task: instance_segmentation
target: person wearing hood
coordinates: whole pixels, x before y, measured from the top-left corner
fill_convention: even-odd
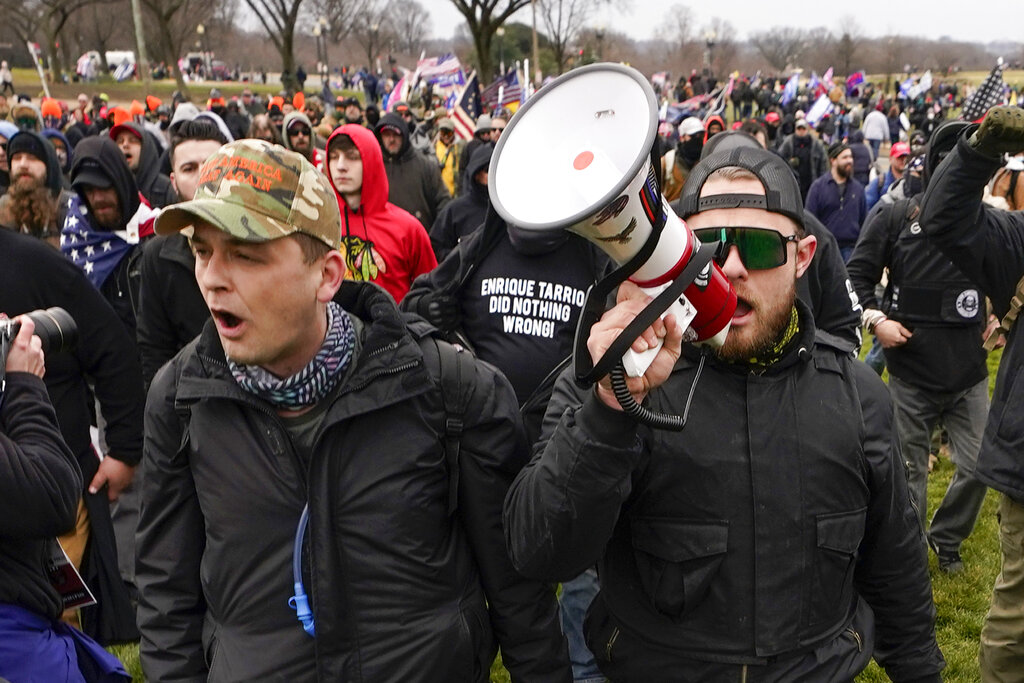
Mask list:
[[[89,279],[113,307],[134,339],[136,329],[136,305],[138,301],[140,275],[136,262],[141,256],[140,243],[154,234],[152,224],[156,214],[146,202],[119,147],[109,138],[97,136],[83,140],[79,145],[71,173],[71,183],[74,193],[62,230],[61,249],[69,259],[84,270]]]
[[[70,188],[69,175],[74,156],[72,147],[67,137],[57,129],[48,128],[43,130],[42,134],[54,147],[60,167],[63,179],[63,187]]]
[[[316,135],[309,117],[301,111],[292,111],[285,116],[282,128],[283,146],[302,155],[320,171],[324,171],[325,153],[316,143]]]
[[[707,118],[705,125],[704,143],[706,144],[710,138],[726,129],[725,121],[722,116],[716,115],[712,115]]]
[[[439,213],[450,200],[451,196],[443,181],[437,163],[427,156],[417,151],[411,144],[408,124],[396,114],[388,113],[375,125],[374,132],[383,151],[384,166],[390,187],[389,201],[413,215],[426,229],[432,226]]]
[[[806,119],[800,118],[795,123],[794,132],[786,137],[779,146],[777,153],[796,171],[802,198],[806,201],[808,191],[814,181],[829,172],[830,164],[824,145],[818,141],[812,133]]]
[[[161,150],[157,144],[138,123],[126,122],[114,126],[110,129],[109,138],[115,142],[134,177],[138,189],[153,208],[161,208],[178,201],[169,177],[160,173],[159,162]]]
[[[446,205],[434,223],[430,231],[431,244],[439,262],[443,261],[461,240],[481,226],[484,222],[490,202],[488,192],[488,169],[494,145],[486,144],[478,147],[474,152],[466,169],[470,184],[469,190]]]
[[[21,131],[12,137],[7,146],[11,169],[11,184],[6,194],[0,197],[0,226],[37,237],[46,241],[55,247],[59,247],[59,236],[71,194],[63,189],[63,177],[55,149],[42,135],[29,131]]]
[[[23,101],[15,104],[11,109],[11,121],[21,130],[30,130],[36,132],[41,132],[44,126],[42,115],[38,106],[28,101]]]
[[[860,129],[850,132],[846,141],[853,155],[853,177],[859,182],[867,188],[870,178],[870,172],[874,160],[870,148],[864,141],[863,133]]]
[[[9,166],[9,160],[7,152],[7,142],[18,132],[18,128],[12,123],[5,121],[0,121],[0,193],[6,193],[10,181]]]
[[[675,201],[680,195],[689,173],[700,159],[706,135],[704,125],[698,117],[692,116],[683,119],[678,126],[679,138],[674,149],[669,150],[662,159],[663,193],[668,201]]]
[[[463,169],[458,165],[464,143],[456,137],[454,122],[446,116],[437,124],[438,128],[436,139],[433,143],[433,152],[437,159],[442,178],[449,192],[454,198],[458,193],[458,184]]]
[[[380,145],[371,130],[357,124],[347,124],[338,128],[328,140],[327,176],[336,195],[341,215],[342,248],[348,270],[347,279],[375,282],[389,292],[396,302],[401,302],[416,277],[435,268],[437,263],[428,235],[422,224],[408,212],[388,201],[390,181],[386,173]]]
[[[470,159],[475,151],[479,146],[492,143],[492,117],[488,114],[483,114],[476,120],[473,134],[473,138],[464,145],[459,160],[459,167],[462,171],[456,189],[457,194],[464,192],[472,187],[470,178],[466,172]]]
[[[864,306],[863,322],[881,343],[889,373],[900,450],[907,464],[910,495],[930,547],[936,553],[940,571],[956,574],[964,569],[959,547],[972,531],[988,488],[974,477],[989,407],[986,352],[983,347],[987,318],[981,286],[964,274],[921,230],[921,205],[927,177],[933,174],[939,162],[955,145],[967,122],[952,122],[934,133],[925,163],[912,163],[903,181],[906,197],[883,205],[870,214],[848,265],[849,276]],[[926,496],[931,435],[940,419],[949,434],[954,475],[928,526]],[[880,300],[875,292],[887,268],[888,280]]]

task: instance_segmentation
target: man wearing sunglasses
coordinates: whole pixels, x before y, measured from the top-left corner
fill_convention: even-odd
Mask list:
[[[893,432],[891,401],[880,379],[829,335],[818,335],[809,308],[796,297],[796,284],[813,258],[817,240],[805,235],[799,187],[786,162],[767,150],[739,148],[709,156],[692,170],[681,196],[682,215],[719,262],[739,297],[726,343],[715,351],[682,344],[683,330],[672,315],[654,323],[632,345],[639,352],[662,340],[663,345],[644,376],[627,380],[631,396],[655,412],[688,415],[683,432],[652,430],[621,410],[606,377],[576,406],[549,405],[545,421],[561,416],[532,462],[519,474],[506,500],[506,539],[516,568],[528,576],[564,580],[597,562],[602,584],[585,623],[587,643],[604,675],[613,680],[674,681],[851,681],[876,657],[893,682],[938,682],[944,663],[935,640],[934,613],[923,538],[911,505]],[[650,300],[628,281],[620,288],[617,304],[589,331],[588,346],[595,363]]]
[[[326,158],[324,150],[320,148],[319,141],[313,129],[311,121],[305,113],[298,111],[293,111],[285,116],[282,128],[283,132],[283,146],[302,155],[319,170],[323,171]]]

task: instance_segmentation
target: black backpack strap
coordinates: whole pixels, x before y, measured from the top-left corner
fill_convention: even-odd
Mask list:
[[[472,377],[475,370],[473,356],[468,351],[430,335],[423,345],[428,364],[436,361],[444,411],[444,424],[443,445],[449,480],[448,493],[448,515],[454,514],[458,506],[458,494],[460,478],[460,460],[461,438],[464,428],[464,418],[472,393],[466,389],[464,383]]]

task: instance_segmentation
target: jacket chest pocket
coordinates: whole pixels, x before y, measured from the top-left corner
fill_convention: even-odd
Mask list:
[[[703,599],[726,554],[728,538],[728,521],[693,521],[659,518],[634,518],[631,523],[631,533],[637,571],[643,588],[655,609],[674,619],[679,619],[695,608]]]
[[[851,603],[853,587],[853,574],[859,547],[863,537],[865,525],[865,507],[855,511],[817,515],[816,521],[816,547],[813,565],[813,580],[806,586],[810,604],[809,627],[831,623],[845,616]]]

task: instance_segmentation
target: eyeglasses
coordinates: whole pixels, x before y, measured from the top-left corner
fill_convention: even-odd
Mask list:
[[[301,127],[289,128],[289,135],[292,136],[300,135],[304,136],[309,137],[311,132],[309,128]]]
[[[786,263],[788,259],[787,243],[800,241],[796,235],[784,235],[776,230],[752,227],[713,227],[693,230],[697,237],[704,244],[719,243],[714,258],[720,266],[724,265],[732,246],[736,246],[745,268],[752,270],[773,269]]]

